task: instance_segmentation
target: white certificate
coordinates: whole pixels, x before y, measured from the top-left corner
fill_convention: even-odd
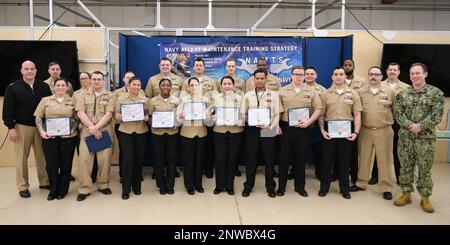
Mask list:
[[[175,128],[175,112],[173,111],[154,111],[152,114],[152,128]]]
[[[190,120],[205,120],[206,118],[206,103],[204,102],[187,102],[185,103],[184,104],[184,119],[189,121]]]
[[[235,126],[239,124],[239,109],[236,107],[217,107],[216,110],[216,115],[217,119],[216,121],[216,125],[223,126]]]
[[[124,122],[143,121],[145,116],[144,113],[144,105],[141,103],[134,103],[130,104],[121,104],[120,109],[122,117],[122,122]]]
[[[351,131],[351,121],[349,120],[329,120],[331,121],[327,121],[328,127],[328,132],[331,138],[346,138],[350,136],[352,132]]]
[[[296,126],[301,122],[303,122],[309,119],[310,115],[310,111],[308,107],[305,107],[301,108],[294,108],[288,109],[288,118],[289,126]]]
[[[46,128],[46,132],[51,136],[61,136],[70,135],[71,133],[71,118],[48,118],[45,120]]]
[[[270,125],[271,123],[271,112],[269,108],[250,108],[248,111],[248,125],[251,126],[255,126]]]

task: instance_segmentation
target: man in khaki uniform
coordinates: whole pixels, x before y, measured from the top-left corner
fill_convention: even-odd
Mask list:
[[[235,92],[242,96],[244,96],[246,91],[246,88],[245,81],[241,78],[236,75],[236,63],[234,59],[232,58],[228,58],[226,62],[226,67],[225,65],[226,71],[226,75],[233,77],[234,81],[234,86],[233,88]],[[217,81],[217,87],[219,88],[219,92],[222,92],[220,88],[221,88],[221,86],[220,81]]]
[[[400,64],[393,62],[388,65],[386,71],[387,75],[387,79],[381,82],[382,85],[387,86],[394,90],[395,94],[396,95],[411,86],[399,80],[398,77],[400,74]],[[397,183],[399,183],[400,163],[398,157],[397,151],[398,133],[400,126],[396,122],[394,117],[394,123],[392,127],[394,132],[393,152],[394,158],[394,167]],[[369,184],[376,184],[378,181],[378,172],[377,165],[375,164],[372,171],[372,176],[370,180],[369,179]]]
[[[324,113],[320,117],[319,122],[320,128],[324,139],[323,144],[323,159],[321,171],[321,180],[319,196],[323,197],[327,195],[330,187],[332,168],[334,162],[338,164],[339,170],[339,185],[340,191],[345,199],[350,199],[349,186],[349,164],[351,157],[354,142],[358,136],[361,124],[361,115],[362,107],[359,95],[355,90],[350,88],[345,85],[345,72],[343,67],[335,67],[332,75],[333,85],[327,91],[323,98]],[[337,121],[339,120],[352,121],[353,127],[348,137],[344,138],[331,138],[328,127],[324,128],[332,121]]]
[[[265,69],[268,73],[267,80],[268,80],[267,89],[274,91],[278,91],[281,87],[281,80],[268,72],[268,62],[265,58],[259,58],[257,62],[257,69]],[[255,89],[255,85],[254,76],[251,76],[246,82],[246,91],[254,90]]]
[[[54,81],[55,83],[56,79],[60,78],[61,72],[62,72],[60,67],[59,63],[55,62],[50,62],[48,66],[48,72],[50,75],[50,76],[47,80],[43,81],[48,84],[51,90],[52,94],[55,94]],[[67,94],[68,93],[71,97],[73,94],[74,93],[72,84],[69,81],[69,86]]]
[[[205,61],[201,58],[197,58],[194,62],[194,76],[199,80],[201,89],[202,96],[206,97],[210,100],[214,95],[218,93],[217,82],[205,74]],[[207,178],[213,178],[213,170],[214,162],[213,164],[214,152],[212,135],[213,133],[213,128],[208,126],[207,128],[206,149],[206,154],[204,164],[204,171]],[[188,79],[183,84],[182,92],[183,96],[187,95]]]
[[[42,145],[41,137],[36,127],[34,113],[35,109],[42,98],[52,95],[48,85],[35,79],[37,71],[34,63],[30,61],[24,61],[21,68],[22,79],[11,84],[6,88],[3,105],[3,114],[2,116],[4,123],[8,128],[8,133],[9,139],[15,144],[16,166],[16,184],[21,198],[29,198],[31,195],[29,191],[28,172],[28,159],[31,146],[33,146],[39,183],[39,188],[44,189],[49,189],[49,182],[45,166],[45,162]]]
[[[248,118],[248,113],[249,109],[260,109],[269,108],[271,117],[271,125],[249,126],[246,127],[246,147],[247,157],[246,180],[242,194],[243,197],[248,197],[250,194],[254,186],[258,157],[261,154],[264,161],[265,169],[265,187],[269,197],[274,198],[276,197],[275,189],[276,185],[274,178],[275,137],[278,126],[280,115],[284,110],[280,100],[278,92],[267,89],[267,69],[258,69],[254,72],[255,82],[255,89],[248,91],[242,100],[241,107],[242,118]]]
[[[295,170],[294,183],[295,191],[304,197],[309,196],[305,189],[305,165],[307,150],[310,144],[311,126],[317,119],[320,115],[322,108],[321,98],[314,88],[304,83],[305,73],[305,68],[300,66],[293,66],[291,73],[292,82],[288,85],[280,89],[279,94],[284,111],[281,115],[280,125],[282,130],[281,143],[279,185],[277,193],[278,196],[283,196],[286,189],[288,174],[288,168],[289,164],[293,165]],[[299,108],[307,108],[309,112],[308,119],[297,123],[294,127],[289,124],[289,111]]]
[[[379,186],[383,193],[383,198],[387,200],[391,200],[393,187],[392,180],[392,174],[393,156],[392,152],[393,144],[393,131],[391,126],[394,122],[393,110],[393,106],[395,99],[395,93],[389,88],[381,84],[382,75],[381,68],[375,66],[370,68],[368,73],[369,79],[369,86],[364,87],[358,91],[363,106],[362,119],[362,126],[358,141],[359,156],[360,162],[358,178],[357,184],[349,189],[353,192],[367,189],[369,179],[372,160],[372,153],[374,148],[378,167],[380,174],[379,178],[380,180]]]
[[[79,118],[83,124],[80,134],[81,141],[80,143],[79,170],[78,177],[80,184],[77,201],[81,201],[85,200],[92,190],[92,182],[91,175],[94,157],[88,150],[86,143],[83,139],[88,136],[93,135],[99,140],[102,135],[102,131],[107,130],[112,133],[111,122],[111,118],[114,111],[115,97],[112,93],[104,90],[104,75],[99,71],[94,71],[91,77],[91,88],[77,97],[75,109]],[[96,153],[98,164],[98,172],[97,183],[99,191],[106,195],[112,194],[109,185],[110,162],[112,153],[112,148],[108,148]]]
[[[160,73],[150,77],[147,83],[145,90],[145,95],[149,98],[155,97],[160,93],[159,88],[159,83],[162,78],[169,78],[172,83],[171,95],[178,97],[180,96],[180,92],[183,84],[182,78],[172,73],[171,73],[173,66],[171,60],[166,57],[160,58],[159,70],[160,68]]]

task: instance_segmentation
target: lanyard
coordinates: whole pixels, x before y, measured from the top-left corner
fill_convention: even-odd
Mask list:
[[[263,91],[261,94],[261,96],[258,96],[258,93],[255,87],[255,92],[257,100],[257,108],[259,108],[260,102],[260,101],[264,95],[264,93],[267,91]]]

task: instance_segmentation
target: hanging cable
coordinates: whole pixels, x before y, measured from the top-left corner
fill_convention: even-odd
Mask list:
[[[362,27],[364,28],[367,33],[368,33],[379,42],[382,44],[383,44],[385,43],[378,38],[361,23],[361,22],[353,13],[347,6],[347,4],[344,4],[344,5],[347,10],[353,17],[361,26]]]
[[[53,21],[46,29],[43,34],[42,34],[38,40],[41,40],[42,38],[47,32],[54,24],[56,22],[69,10],[70,10],[73,5],[78,1],[76,0],[69,6],[69,7],[65,9],[65,10],[62,14],[58,16],[58,18]]]

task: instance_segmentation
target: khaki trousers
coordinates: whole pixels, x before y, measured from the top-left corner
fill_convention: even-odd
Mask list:
[[[80,185],[78,191],[81,194],[87,194],[91,192],[93,187],[92,182],[91,175],[93,167],[94,155],[89,153],[86,143],[84,138],[89,136],[87,128],[82,128],[80,135],[79,158],[78,174],[78,178]],[[111,164],[112,148],[108,148],[96,153],[98,166],[98,173],[96,183],[100,190],[104,189],[109,188],[109,177],[111,168]],[[110,137],[114,136],[110,133]],[[107,131],[111,132],[111,130]]]
[[[362,127],[358,139],[358,145],[360,162],[358,178],[356,185],[364,189],[367,189],[369,180],[371,176],[371,169],[373,161],[372,153],[374,148],[377,161],[377,166],[379,171],[378,182],[380,189],[384,192],[392,192],[393,186],[393,138],[394,134],[392,128],[389,126],[383,128],[373,129]]]
[[[29,189],[28,172],[28,162],[27,162],[30,152],[31,147],[32,145],[35,157],[35,163],[37,171],[39,184],[41,186],[45,186],[49,185],[49,182],[46,170],[45,161],[42,145],[42,141],[39,133],[36,127],[17,124],[16,123],[15,128],[19,136],[18,140],[15,144],[16,162],[16,184],[19,191],[23,191]]]

